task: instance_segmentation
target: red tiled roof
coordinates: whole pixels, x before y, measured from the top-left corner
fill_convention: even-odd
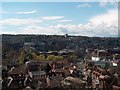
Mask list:
[[[25,70],[26,66],[24,65],[19,66],[12,69],[14,70],[8,72],[8,74],[16,74],[25,73]]]

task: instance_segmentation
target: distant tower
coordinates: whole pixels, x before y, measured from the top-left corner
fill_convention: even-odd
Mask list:
[[[65,38],[69,37],[68,36],[68,34],[65,34]]]

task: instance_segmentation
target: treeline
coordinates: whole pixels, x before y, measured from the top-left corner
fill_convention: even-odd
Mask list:
[[[73,62],[78,60],[78,59],[77,55],[73,54],[69,55],[66,57],[65,57],[61,55],[47,54],[49,55],[43,54],[41,54],[37,52],[30,50],[27,52],[23,49],[21,49],[20,51],[19,58],[18,56],[19,63],[23,64],[24,63],[25,63],[30,60],[37,61],[47,61],[45,60],[50,61],[56,61],[63,60],[67,59],[69,62]]]
[[[79,57],[84,57],[85,55],[85,50],[89,48],[96,49],[108,49],[115,48],[120,46],[120,39],[118,38],[106,38],[94,37],[78,36],[70,36],[68,35],[67,37],[63,35],[17,35],[3,34],[2,37],[2,53],[3,59],[9,56],[6,54],[10,53],[11,55],[11,51],[13,51],[17,53],[19,52],[19,49],[24,47],[24,43],[28,42],[33,43],[34,43],[35,50],[36,49],[39,53],[39,51],[43,52],[52,51],[58,51],[66,48],[67,49],[72,49],[76,51],[76,55]]]

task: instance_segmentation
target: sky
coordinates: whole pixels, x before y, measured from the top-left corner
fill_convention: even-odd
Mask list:
[[[99,37],[117,37],[118,33],[118,3],[112,2],[1,2],[0,13],[1,14],[0,19],[0,33],[3,34],[38,34],[57,35],[62,35],[66,34],[78,36],[79,35],[83,36],[87,36],[94,37],[92,36]]]

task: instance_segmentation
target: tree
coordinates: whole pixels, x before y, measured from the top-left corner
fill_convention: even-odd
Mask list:
[[[38,60],[46,60],[45,56],[42,54],[41,53],[38,57],[37,56]]]
[[[78,57],[75,55],[71,55],[69,58],[70,63],[71,62],[74,62],[78,60]]]
[[[55,55],[49,55],[47,58],[47,60],[55,60]]]
[[[39,59],[37,57],[39,56],[35,53],[31,53],[32,57],[32,59]]]
[[[25,51],[23,49],[20,51],[19,62],[21,64],[25,63],[24,62],[25,56]]]
[[[54,60],[52,61],[61,60],[65,59],[61,56],[49,55],[47,58],[47,60]]]
[[[65,59],[61,56],[56,56],[55,55],[54,60],[62,60]]]
[[[51,69],[51,66],[47,63],[45,67],[45,72],[48,74]]]

